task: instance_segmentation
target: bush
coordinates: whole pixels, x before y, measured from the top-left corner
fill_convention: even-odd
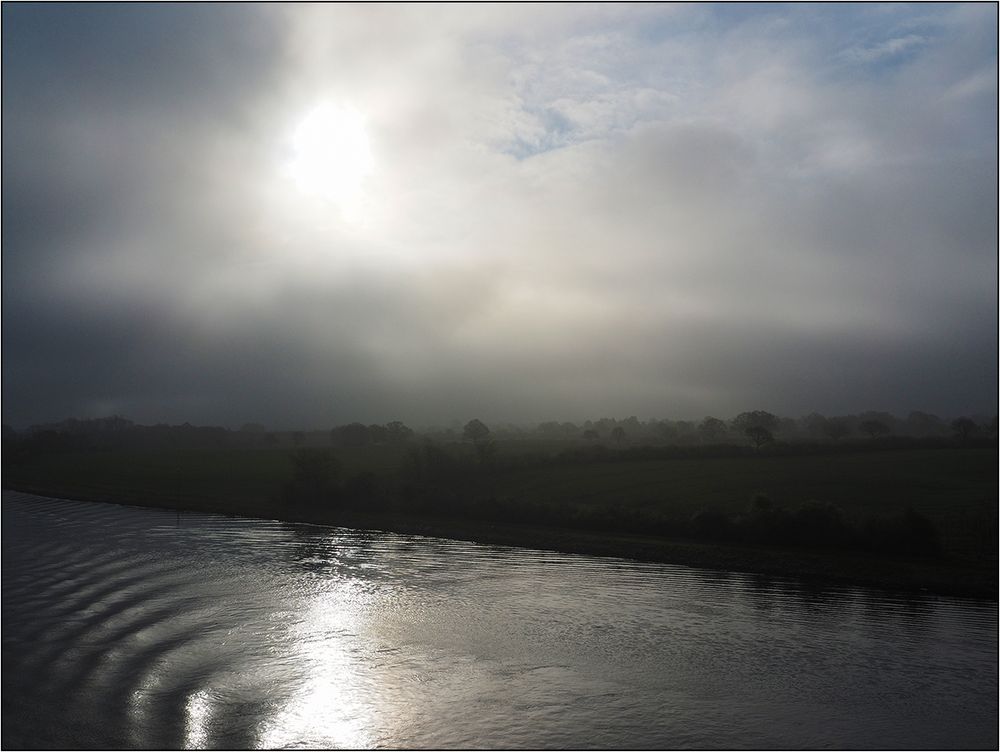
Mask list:
[[[864,535],[866,546],[875,552],[900,553],[915,556],[932,557],[939,556],[942,550],[939,533],[931,521],[908,506],[904,513],[888,518],[869,518],[865,525]]]
[[[740,530],[740,538],[745,542],[756,544],[777,545],[791,545],[796,542],[791,515],[784,509],[773,502],[766,494],[756,493],[752,498],[749,511],[745,516],[736,518],[735,522]]]
[[[736,527],[733,522],[726,514],[715,508],[711,508],[694,513],[690,520],[689,526],[693,535],[703,538],[726,541],[733,540],[736,536]]]

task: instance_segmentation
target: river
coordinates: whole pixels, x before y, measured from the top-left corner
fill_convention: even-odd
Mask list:
[[[998,681],[997,602],[905,595],[858,588],[818,589],[791,580],[412,536],[52,499],[5,491],[2,498],[3,749],[40,748],[646,748],[998,748]]]

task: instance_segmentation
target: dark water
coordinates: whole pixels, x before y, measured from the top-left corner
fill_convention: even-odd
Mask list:
[[[792,582],[677,567],[404,536],[45,499],[4,491],[2,509],[3,748],[351,747],[512,748],[996,748],[998,744],[997,604],[935,597],[903,597],[861,589],[812,590]]]

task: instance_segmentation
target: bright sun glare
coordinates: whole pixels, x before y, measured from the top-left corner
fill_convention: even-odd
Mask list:
[[[302,193],[338,203],[346,203],[356,198],[360,192],[364,179],[372,170],[374,162],[363,116],[353,108],[325,103],[315,107],[301,121],[292,135],[292,157],[289,165],[290,175]]]

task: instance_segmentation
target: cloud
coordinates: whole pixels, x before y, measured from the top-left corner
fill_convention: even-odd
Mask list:
[[[406,6],[4,7],[3,284],[4,421],[16,424],[117,410],[134,419],[321,427],[350,420],[577,419],[601,414],[696,417],[762,407],[784,413],[923,409],[948,414],[996,409],[996,44],[982,23],[992,12],[956,6],[878,13],[786,5],[737,13],[724,6],[495,6],[450,8],[432,18]],[[347,102],[365,115],[375,163],[355,212],[300,194],[282,172],[291,130],[310,108],[320,101]]]
[[[842,56],[846,61],[861,63],[872,63],[897,56],[906,51],[925,44],[929,41],[926,38],[915,34],[908,34],[904,36],[888,39],[875,44],[852,47],[843,51]]]

